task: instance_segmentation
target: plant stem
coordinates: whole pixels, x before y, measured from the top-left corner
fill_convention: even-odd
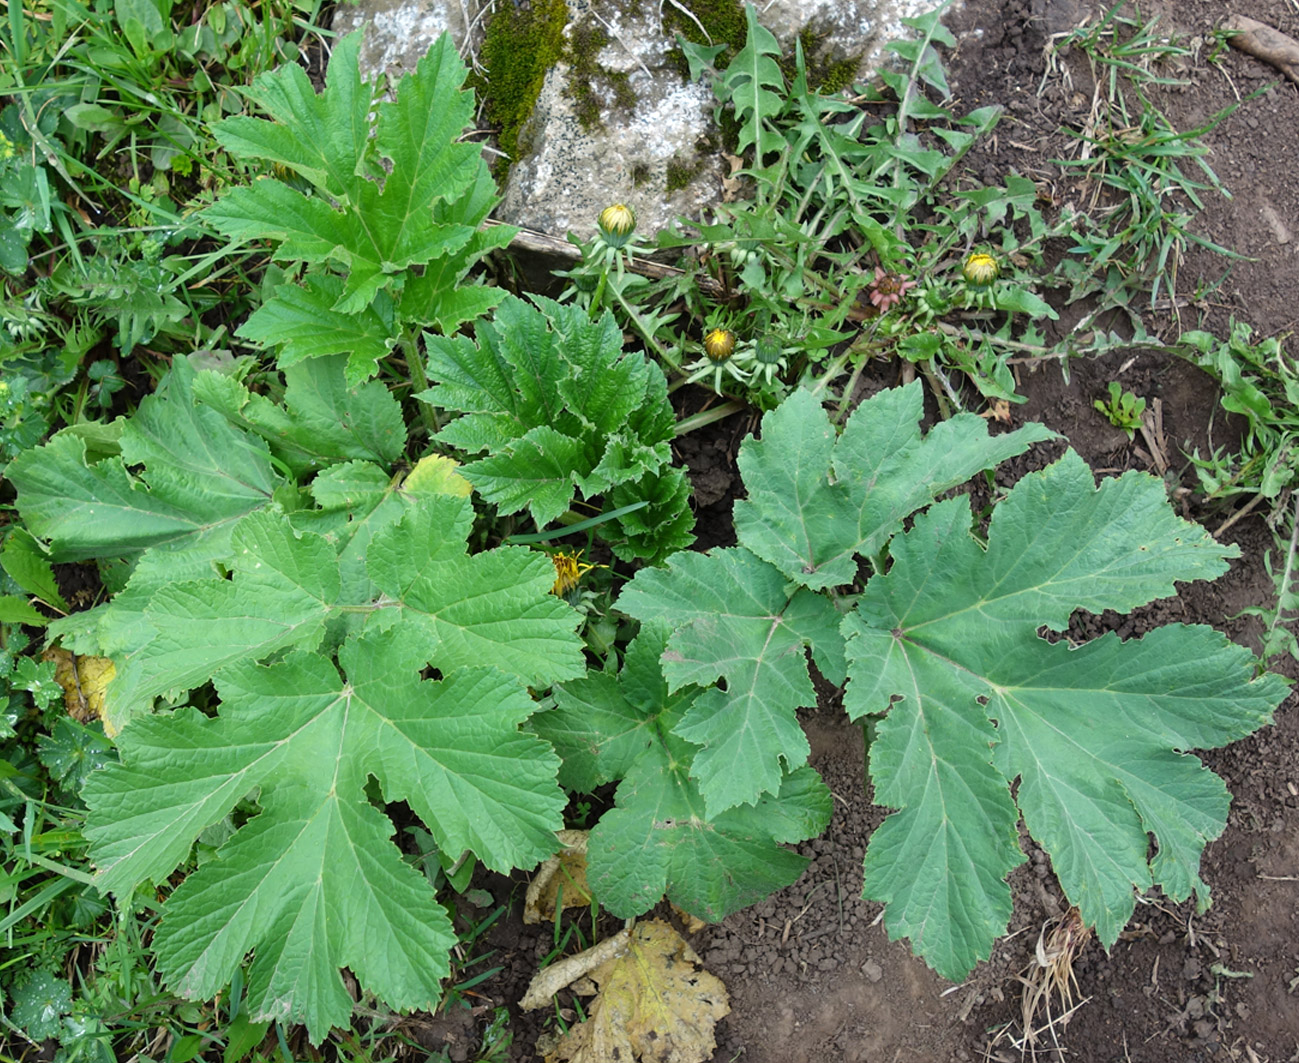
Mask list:
[[[1299,548],[1299,491],[1294,495],[1294,509],[1291,515],[1291,534],[1285,557],[1284,569],[1280,577],[1276,582],[1277,602],[1276,608],[1271,617],[1262,644],[1266,654],[1273,643],[1273,637],[1277,627],[1285,622],[1282,618],[1290,592],[1290,587],[1294,574],[1294,565],[1296,553]]]
[[[936,375],[936,368],[930,359],[918,363],[919,369],[925,377],[938,404],[941,418],[945,420],[949,420],[952,414],[945,395]],[[950,385],[946,385],[950,390]]]
[[[420,357],[418,345],[418,337],[411,326],[407,325],[403,328],[400,342],[405,362],[411,379],[412,395],[427,390],[430,386],[426,372]],[[440,423],[433,406],[424,402],[416,401],[417,415],[430,438],[440,429]]]
[[[738,400],[732,400],[719,406],[701,411],[679,422],[674,433],[678,437],[721,420],[743,410],[747,409],[747,404]]]

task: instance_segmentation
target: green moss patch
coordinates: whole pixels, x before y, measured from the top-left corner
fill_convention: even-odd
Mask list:
[[[603,28],[586,21],[574,27],[570,41],[562,56],[571,66],[570,92],[574,101],[578,119],[584,129],[594,131],[603,128],[600,120],[601,98],[597,85],[610,90],[616,105],[629,110],[636,104],[636,97],[629,84],[630,74],[625,71],[612,71],[598,63],[596,58],[604,47],[613,40]]]
[[[486,119],[499,130],[498,145],[507,157],[496,161],[496,176],[501,179],[513,159],[527,153],[527,146],[519,141],[521,130],[534,109],[548,71],[565,52],[563,32],[568,20],[566,0],[534,0],[528,9],[506,10],[503,17],[492,17],[487,27],[479,59],[486,73],[471,75],[469,83],[483,103]]]

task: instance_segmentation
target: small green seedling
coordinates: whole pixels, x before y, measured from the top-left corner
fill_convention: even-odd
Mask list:
[[[1112,380],[1108,385],[1109,397],[1108,402],[1100,400],[1094,402],[1095,408],[1107,417],[1111,424],[1125,430],[1130,440],[1134,439],[1135,431],[1142,425],[1142,416],[1146,407],[1146,401],[1130,392],[1123,391],[1119,383]]]

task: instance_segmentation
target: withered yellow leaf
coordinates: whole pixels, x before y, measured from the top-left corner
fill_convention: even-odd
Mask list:
[[[530,884],[526,894],[523,921],[528,924],[552,921],[555,917],[557,899],[561,897],[563,909],[589,906],[591,898],[586,876],[587,831],[566,830],[556,832],[564,849],[543,863]]]
[[[596,969],[590,976],[601,988],[588,1010],[588,1020],[573,1027],[546,1058],[546,1063],[632,1063],[699,1063],[712,1057],[716,1046],[714,1034],[716,1022],[730,1012],[728,996],[722,981],[701,968],[699,958],[671,926],[657,919],[634,927],[627,952]]]
[[[65,691],[64,700],[66,710],[71,717],[83,723],[94,717],[104,719],[105,729],[112,738],[114,731],[103,716],[105,688],[115,675],[115,666],[111,660],[103,657],[75,655],[60,647],[52,647],[43,652],[42,659],[56,662],[56,680]]]

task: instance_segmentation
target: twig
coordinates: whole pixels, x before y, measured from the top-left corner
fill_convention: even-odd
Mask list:
[[[1220,525],[1213,533],[1215,537],[1220,536],[1237,522],[1252,511],[1264,498],[1264,494],[1261,492],[1252,499],[1234,514]]]
[[[1228,39],[1229,44],[1275,67],[1291,81],[1299,86],[1299,42],[1263,23],[1235,14],[1225,21],[1223,28],[1232,34]]]

